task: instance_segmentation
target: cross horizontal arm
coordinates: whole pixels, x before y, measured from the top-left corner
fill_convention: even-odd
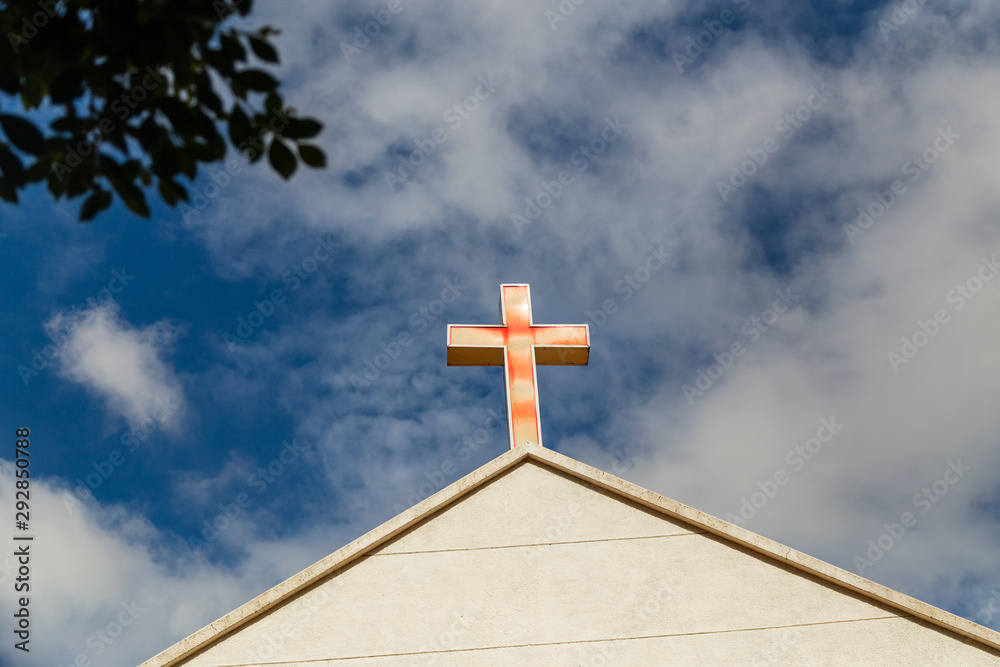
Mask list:
[[[448,325],[447,354],[447,366],[504,366],[504,347],[506,343],[506,326],[488,326]]]
[[[585,325],[541,325],[531,327],[534,342],[535,360],[538,365],[586,365],[589,360],[589,328]]]
[[[549,347],[539,346],[534,348],[536,364],[549,366],[556,365],[587,365],[589,361],[589,347]]]

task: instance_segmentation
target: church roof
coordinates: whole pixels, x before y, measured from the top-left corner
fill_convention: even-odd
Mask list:
[[[237,661],[214,662],[202,660],[198,657],[249,624],[256,623],[295,598],[299,597],[381,550],[391,553],[417,553],[415,544],[427,553],[495,548],[492,544],[469,543],[467,536],[478,534],[454,530],[456,523],[492,522],[495,517],[480,516],[483,509],[474,505],[449,524],[449,537],[441,538],[443,528],[406,543],[432,518],[447,515],[453,508],[524,464],[532,463],[538,468],[584,488],[580,493],[605,496],[638,508],[636,526],[645,521],[670,522],[678,535],[702,535],[730,550],[749,555],[742,560],[759,560],[771,570],[779,568],[789,573],[780,585],[796,604],[803,598],[789,582],[794,579],[818,580],[853,599],[852,604],[885,611],[863,621],[905,617],[925,627],[936,628],[959,642],[975,646],[984,651],[980,664],[1000,664],[1000,634],[984,627],[687,506],[541,446],[528,443],[512,449],[430,497],[145,662],[139,667],[169,667],[177,665],[232,664]],[[532,502],[532,498],[506,497],[500,502],[513,506]],[[509,568],[522,571],[532,564],[511,558]],[[486,541],[490,532],[503,534],[505,527],[485,525]],[[586,533],[574,536],[576,543],[588,542]],[[626,539],[642,541],[645,532]],[[844,625],[857,616],[835,621]],[[559,519],[549,526],[558,530]],[[503,548],[525,546],[511,543]],[[706,633],[687,632],[678,634],[697,635]]]

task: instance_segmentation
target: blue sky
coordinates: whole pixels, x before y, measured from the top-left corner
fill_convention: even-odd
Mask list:
[[[1000,281],[992,282],[998,239],[998,7],[987,0],[918,3],[738,1],[586,3],[555,2],[405,3],[367,43],[354,37],[387,4],[261,3],[250,23],[280,27],[281,77],[290,103],[324,122],[328,170],[300,172],[286,184],[263,165],[213,164],[195,182],[200,207],[177,211],[155,203],[151,221],[136,219],[118,204],[92,224],[76,223],[78,202],[54,205],[39,191],[29,191],[21,206],[0,205],[2,430],[31,427],[38,550],[37,649],[45,664],[67,665],[83,654],[95,665],[137,664],[506,450],[502,370],[445,367],[446,323],[496,323],[499,284],[530,282],[537,323],[590,323],[593,346],[589,368],[540,368],[544,444],[629,480],[993,628],[1000,627],[1000,511],[995,388]],[[144,610],[122,636],[106,644],[98,635],[133,599]],[[917,522],[880,554],[869,547],[908,511]],[[0,509],[11,515],[13,462],[0,452]]]

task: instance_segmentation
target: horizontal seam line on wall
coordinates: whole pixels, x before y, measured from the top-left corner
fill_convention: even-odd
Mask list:
[[[664,638],[698,636],[733,633],[752,632],[827,625],[853,623],[907,618],[909,615],[894,614],[887,616],[785,625],[696,632],[613,638],[587,639],[556,642],[536,643],[440,650],[436,651],[425,651],[312,659],[260,663],[236,663],[219,667],[259,667],[328,662],[348,660],[371,659],[424,655],[460,653],[468,652],[582,644],[617,642]]]
[[[619,538],[611,538],[557,542],[550,542],[523,544],[464,548],[460,549],[442,549],[415,551],[409,551],[369,554],[362,558],[386,557],[391,556],[454,552],[520,548],[542,546],[555,546],[560,545],[628,541],[685,537],[708,534],[708,531],[693,531],[688,533],[665,535],[642,536]]]

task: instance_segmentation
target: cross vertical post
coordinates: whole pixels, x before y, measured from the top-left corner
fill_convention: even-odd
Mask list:
[[[538,403],[536,365],[585,365],[589,362],[589,325],[533,325],[529,286],[525,284],[501,285],[500,312],[502,325],[448,325],[447,362],[448,366],[504,366],[508,425],[511,449],[528,441],[542,445]]]

